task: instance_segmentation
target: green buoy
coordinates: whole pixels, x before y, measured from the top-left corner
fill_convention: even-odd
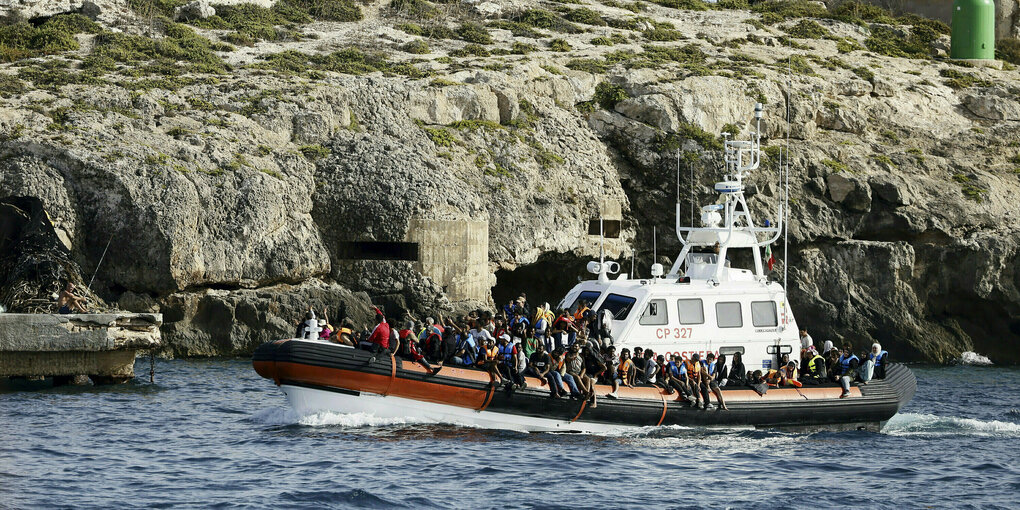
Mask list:
[[[995,30],[995,8],[993,0],[955,0],[953,4],[951,46],[950,57],[954,59],[993,60],[995,57],[994,52]]]

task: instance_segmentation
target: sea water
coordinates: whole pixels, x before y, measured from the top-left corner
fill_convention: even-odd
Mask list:
[[[530,434],[330,413],[299,416],[289,409],[280,390],[254,373],[248,360],[157,361],[154,385],[148,382],[148,360],[139,360],[136,381],[122,386],[64,388],[0,393],[0,507],[156,508],[161,507],[230,508],[697,508],[1018,508],[1020,499],[1020,369],[978,366],[912,367],[918,379],[918,395],[879,432],[822,432],[806,434],[741,429],[717,430],[677,427],[636,429],[610,435]]]

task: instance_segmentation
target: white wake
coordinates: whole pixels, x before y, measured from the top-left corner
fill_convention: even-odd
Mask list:
[[[1020,424],[994,420],[986,421],[969,418],[939,416],[927,414],[901,413],[896,415],[887,423],[881,432],[896,436],[929,436],[968,435],[994,437],[1020,437]]]

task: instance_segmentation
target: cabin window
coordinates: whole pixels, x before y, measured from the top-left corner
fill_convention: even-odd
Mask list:
[[[582,291],[570,306],[568,309],[572,311],[576,311],[581,301],[585,301],[590,309],[595,303],[601,295],[601,292],[597,291]]]
[[[728,347],[719,347],[719,354],[732,357],[733,354],[740,353],[742,356],[745,352],[745,348],[742,346],[732,346]]]
[[[718,327],[723,328],[737,328],[742,327],[743,323],[742,324],[741,302],[718,302],[716,306],[717,319]]]
[[[677,303],[680,324],[704,324],[704,316],[703,303],[701,299],[680,299]]]
[[[598,310],[609,310],[613,315],[614,320],[625,320],[636,302],[636,298],[610,293],[605,299]]]
[[[771,355],[777,354],[791,354],[793,350],[792,346],[788,345],[781,345],[777,346],[775,345],[771,345],[766,348],[767,353]]]
[[[754,327],[773,327],[778,326],[776,306],[775,302],[771,301],[753,301],[751,305],[752,323]]]
[[[666,302],[664,299],[652,299],[648,304],[645,311],[639,319],[639,325],[664,325],[669,323],[668,318]]]

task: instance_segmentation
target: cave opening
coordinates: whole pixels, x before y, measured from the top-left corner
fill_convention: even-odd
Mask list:
[[[521,265],[511,271],[503,269],[496,271],[496,284],[492,289],[492,296],[497,309],[524,292],[532,311],[546,301],[554,308],[568,291],[580,281],[595,276],[587,272],[586,265],[593,258],[561,253],[547,253],[542,255],[532,264]]]

